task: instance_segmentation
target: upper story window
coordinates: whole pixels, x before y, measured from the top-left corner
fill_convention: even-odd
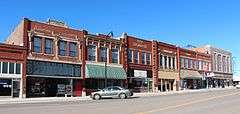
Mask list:
[[[94,45],[89,45],[87,50],[88,50],[87,54],[88,52],[88,60],[91,61],[96,61],[96,46]]]
[[[100,47],[100,62],[107,62],[107,48],[105,47]]]
[[[196,69],[200,70],[199,69],[199,61],[197,59],[196,64]]]
[[[67,44],[67,42],[65,41],[59,41],[59,55],[64,56],[66,56],[67,52],[66,48]]]
[[[188,61],[190,60],[186,59],[184,61],[184,68],[189,68],[189,62]]]
[[[167,68],[167,56],[164,56],[164,67]]]
[[[142,52],[141,56],[142,54],[141,58],[142,57],[141,63],[142,61],[142,64],[146,64],[146,53],[144,52]]]
[[[191,59],[189,59],[189,68],[192,69],[193,67],[192,63],[193,63]]]
[[[77,55],[77,43],[71,42],[69,44],[69,56],[74,57],[78,56]]]
[[[219,53],[217,56],[217,63],[218,69],[217,67],[218,71],[221,71],[222,67],[221,55]]]
[[[196,69],[196,61],[194,60],[192,61],[193,67],[193,69]]]
[[[47,39],[46,37],[45,42],[45,53],[48,54],[53,54],[53,40],[51,39]]]
[[[130,48],[128,51],[128,61],[129,63],[133,63],[132,58],[132,54],[133,52]]]
[[[163,66],[163,62],[162,58],[163,60],[163,55],[160,54],[159,59],[159,64],[162,69]]]
[[[135,51],[134,52],[134,63],[137,64],[138,64],[138,56],[139,54],[137,50]]]
[[[171,59],[173,58],[169,57],[168,58],[168,65],[169,67],[167,68],[171,69],[172,67],[172,63]]]
[[[200,69],[203,70],[204,62],[202,61],[201,60]]]
[[[151,54],[150,53],[146,53],[146,61],[149,66],[151,63]]]
[[[185,65],[184,58],[181,58],[180,60],[181,68],[184,68],[184,63]]]
[[[172,68],[175,69],[176,69],[175,65],[176,61],[175,63],[176,60],[175,57],[172,57],[172,63],[173,61]]]
[[[41,53],[41,38],[39,37],[34,37],[33,40],[33,51],[37,53]]]
[[[118,50],[119,49],[115,48],[111,50],[112,52],[112,63],[118,63],[118,56],[119,58]]]

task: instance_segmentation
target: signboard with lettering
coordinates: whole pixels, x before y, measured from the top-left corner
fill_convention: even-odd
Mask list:
[[[134,77],[145,78],[147,78],[147,71],[139,70],[134,70]]]

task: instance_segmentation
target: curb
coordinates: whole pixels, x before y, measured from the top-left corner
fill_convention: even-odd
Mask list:
[[[60,97],[42,98],[25,98],[27,99],[15,98],[17,99],[13,98],[3,99],[2,101],[0,98],[0,105],[7,104],[23,104],[38,103],[42,103],[59,102],[66,102],[83,101],[88,101],[93,100],[88,96],[84,97]],[[226,90],[235,89],[234,87],[231,87],[227,88],[213,88],[209,89],[191,90],[185,90],[179,91],[167,92],[149,93],[135,93],[133,97],[148,97],[161,96],[174,95],[190,93],[207,92],[213,91],[217,91]]]

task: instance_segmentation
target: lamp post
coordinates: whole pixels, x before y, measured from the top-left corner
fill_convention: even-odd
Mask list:
[[[104,60],[105,62],[104,67],[105,81],[105,87],[109,86],[107,84],[107,59],[108,61],[107,54],[107,47],[104,54],[106,56],[106,60]],[[105,38],[106,41],[109,36],[112,37],[113,37],[113,33],[114,32],[110,31]]]

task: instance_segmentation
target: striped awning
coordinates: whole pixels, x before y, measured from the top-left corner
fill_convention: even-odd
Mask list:
[[[86,78],[104,79],[106,78],[109,79],[127,79],[127,76],[125,71],[122,67],[106,66],[106,76],[105,73],[105,66],[103,65],[97,65],[87,64],[86,67]]]
[[[181,78],[184,79],[202,79],[203,77],[198,71],[188,70],[181,70],[180,75]]]

